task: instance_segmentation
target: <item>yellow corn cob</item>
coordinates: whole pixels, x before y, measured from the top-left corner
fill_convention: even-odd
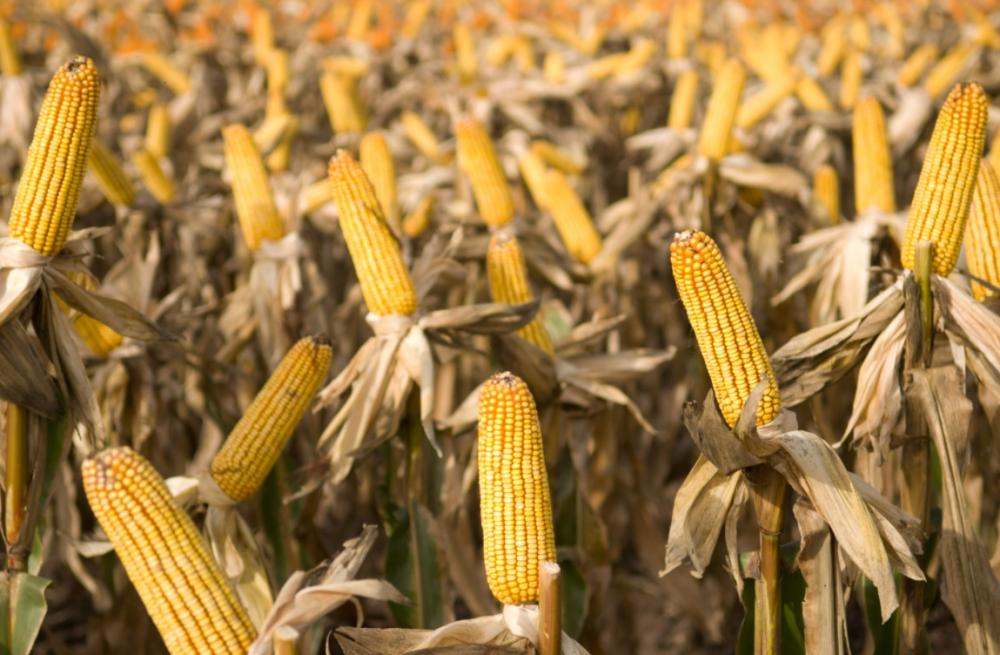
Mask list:
[[[146,188],[157,201],[163,204],[168,204],[174,198],[176,190],[173,182],[167,175],[156,158],[143,147],[132,154],[131,158]]]
[[[390,226],[395,230],[400,229],[400,219],[396,185],[395,165],[386,139],[382,132],[377,131],[366,134],[361,140],[359,147],[359,155],[361,166],[374,188],[384,215]]]
[[[583,263],[589,263],[601,250],[602,240],[594,225],[589,213],[576,192],[562,173],[556,170],[549,170],[546,175],[546,182],[544,194],[547,208],[551,214],[561,238],[571,256]]]
[[[534,151],[530,149],[522,154],[518,161],[519,172],[527,187],[532,198],[537,206],[542,209],[546,206],[545,197],[545,178],[547,169],[541,157]]]
[[[487,252],[487,271],[491,296],[494,302],[512,305],[517,305],[533,302],[535,298],[528,281],[523,254],[516,237],[499,231],[491,237]],[[537,346],[550,355],[555,355],[551,339],[542,322],[540,316],[536,314],[531,322],[517,331],[518,335]]]
[[[670,102],[667,126],[674,130],[685,130],[691,127],[698,87],[698,73],[693,69],[689,69],[680,74],[676,80]]]
[[[431,224],[431,215],[434,205],[434,197],[431,195],[426,195],[419,201],[417,205],[404,219],[402,223],[402,230],[405,235],[411,239],[415,239],[424,233]]]
[[[320,78],[321,93],[333,131],[337,134],[348,133],[358,133],[364,131],[367,121],[365,109],[358,94],[356,79],[342,74],[327,71],[322,74]]]
[[[666,47],[668,60],[677,60],[684,59],[687,55],[688,43],[686,17],[679,4],[675,3],[672,7],[668,20],[667,37]]]
[[[886,213],[896,212],[894,196],[893,176],[891,156],[882,109],[877,99],[873,97],[864,97],[854,107],[852,130],[856,213],[861,214],[873,208]]]
[[[796,88],[796,95],[805,108],[810,111],[832,111],[833,105],[822,86],[814,79],[808,75],[802,75]]]
[[[406,110],[401,116],[401,120],[405,134],[414,146],[427,158],[437,163],[445,163],[447,158],[442,150],[435,134],[422,118],[416,113]]]
[[[284,236],[285,232],[282,220],[277,210],[264,164],[250,132],[244,125],[232,124],[222,129],[226,166],[230,175],[237,216],[248,248],[255,252],[265,240],[278,241]]]
[[[0,18],[0,73],[6,76],[16,76],[21,74],[22,70],[21,60],[17,50],[11,30],[10,24],[5,18]]]
[[[123,339],[122,335],[106,325],[95,319],[70,307],[56,293],[55,300],[60,309],[70,317],[75,331],[82,342],[93,354],[99,357],[105,357],[122,343]],[[90,291],[96,290],[98,286],[97,280],[89,272],[76,271],[67,273],[67,277],[73,282]]]
[[[307,186],[303,193],[303,211],[307,214],[311,213],[332,200],[332,192],[328,178],[323,178]]]
[[[983,160],[980,165],[974,196],[970,208],[968,223],[964,240],[968,270],[974,276],[982,279],[996,286],[1000,286],[1000,179],[993,164],[988,160]],[[979,302],[998,293],[972,280],[971,286],[973,295]]]
[[[565,74],[565,58],[558,51],[550,51],[546,53],[543,62],[543,75],[546,80],[553,84],[558,84],[563,81]]]
[[[797,69],[791,69],[789,72],[767,83],[765,87],[755,94],[749,97],[740,105],[736,120],[736,125],[742,129],[749,129],[762,120],[775,109],[779,103],[791,94],[796,87],[798,81],[799,73]]]
[[[900,68],[897,77],[897,83],[903,87],[912,87],[931,63],[938,57],[938,49],[934,44],[926,43],[919,47],[908,57]]]
[[[522,35],[517,38],[514,46],[513,55],[521,72],[526,73],[535,70],[535,57],[533,44],[529,38]]]
[[[45,256],[54,256],[60,251],[70,232],[95,130],[99,85],[98,73],[91,59],[77,56],[63,65],[53,77],[43,102],[9,217],[9,234]]]
[[[351,40],[358,41],[362,40],[366,37],[371,21],[374,8],[374,4],[373,0],[359,0],[355,4],[347,28],[347,38]]]
[[[151,51],[143,54],[141,62],[143,66],[147,71],[166,85],[170,90],[179,95],[188,91],[192,85],[187,74],[171,62],[163,55],[158,52]]]
[[[681,8],[685,17],[688,35],[693,39],[697,38],[701,33],[703,18],[703,5],[702,0],[684,0],[681,4]]]
[[[369,72],[369,65],[366,60],[350,56],[328,56],[322,60],[322,67],[324,71],[344,76],[355,79],[362,77]]]
[[[209,652],[217,654],[244,654],[255,637],[255,630],[191,519],[172,497],[164,481],[148,461],[128,447],[107,449],[86,460],[82,466],[83,486],[90,506],[98,522],[108,537],[171,655],[190,655]]]
[[[995,169],[1000,170],[1000,130],[998,130],[991,144],[988,156]]]
[[[914,194],[901,250],[903,267],[913,270],[916,244],[925,239],[934,243],[934,272],[945,277],[951,272],[958,257],[984,145],[988,103],[983,89],[977,84],[955,85],[948,96],[938,115]]]
[[[258,7],[254,13],[252,23],[252,40],[254,57],[257,64],[262,66],[266,66],[271,52],[274,47],[274,33],[272,21],[270,13],[266,8]]]
[[[234,502],[241,502],[251,497],[260,487],[274,465],[327,374],[332,355],[329,339],[324,335],[301,338],[286,354],[229,435],[211,463],[210,472],[214,481]]]
[[[145,147],[155,158],[162,158],[168,156],[171,131],[171,123],[167,107],[160,103],[156,103],[151,106],[148,117],[145,138]]]
[[[690,153],[685,153],[673,161],[662,171],[657,176],[651,186],[654,193],[659,193],[670,188],[674,184],[674,179],[678,173],[691,167],[694,162],[694,156]]]
[[[468,25],[464,23],[457,23],[453,30],[453,36],[458,74],[461,82],[467,84],[475,79],[477,71],[476,53],[471,31]]]
[[[548,165],[567,174],[574,175],[578,175],[583,172],[583,168],[577,161],[550,142],[542,140],[532,142],[531,146],[531,150],[536,154]]]
[[[976,53],[979,47],[974,43],[959,43],[948,52],[929,72],[924,82],[923,88],[931,98],[937,98],[956,83],[959,75],[965,67],[967,63]]]
[[[738,60],[730,58],[718,73],[709,99],[698,142],[698,152],[712,161],[719,161],[725,156],[731,132],[745,81],[745,71]]]
[[[676,286],[707,368],[721,413],[730,427],[735,425],[749,395],[766,375],[768,386],[757,410],[756,425],[763,425],[773,420],[780,410],[780,395],[770,362],[752,317],[715,242],[703,232],[686,231],[676,234],[670,249],[671,265]]]
[[[593,60],[587,66],[587,74],[590,79],[595,80],[599,80],[604,79],[612,75],[624,59],[625,53],[612,53]]]
[[[886,33],[885,41],[881,50],[882,56],[894,60],[901,58],[904,52],[904,25],[897,7],[892,3],[882,3],[875,8],[875,16],[882,25]]]
[[[126,175],[121,164],[115,156],[99,142],[95,139],[92,144],[89,154],[88,165],[94,176],[104,196],[113,204],[126,206],[131,205],[135,197],[135,190],[130,180]]]
[[[499,68],[503,66],[511,57],[515,48],[518,37],[516,34],[504,34],[495,39],[487,50],[485,56],[485,60],[490,67]]]
[[[430,0],[414,0],[409,2],[400,33],[405,37],[411,39],[417,36],[429,13],[431,6]]]
[[[725,45],[718,41],[701,41],[696,47],[696,51],[699,59],[713,76],[717,75],[724,65],[727,60],[727,50]]]
[[[506,224],[513,218],[514,210],[513,202],[508,182],[491,140],[483,126],[474,119],[459,120],[456,126],[458,165],[470,181],[478,210],[484,222],[491,227],[498,227]]]
[[[417,309],[416,292],[410,275],[403,261],[398,243],[393,236],[383,215],[373,188],[361,167],[348,152],[341,150],[330,161],[329,170],[332,196],[339,212],[339,222],[369,311],[377,316],[398,315],[411,316]]]
[[[275,115],[284,113],[288,111],[285,101],[285,97],[289,75],[288,53],[285,49],[275,48],[271,52],[267,62],[267,103],[265,111],[266,115]]]
[[[849,24],[849,40],[853,49],[862,52],[867,52],[871,44],[871,39],[867,16],[862,13],[856,13],[851,18]]]
[[[813,193],[815,198],[828,215],[831,224],[837,224],[840,220],[839,179],[835,168],[827,163],[817,168],[813,178]]]
[[[629,51],[625,53],[614,68],[614,74],[617,76],[626,76],[639,70],[647,63],[654,53],[656,49],[656,45],[653,40],[646,38],[641,38],[636,43]]]
[[[852,109],[857,100],[859,94],[862,78],[861,58],[859,52],[852,50],[845,55],[842,63],[841,74],[840,97],[839,103],[842,109]]]
[[[555,546],[550,493],[544,458],[542,434],[533,397],[526,384],[511,372],[495,374],[482,387],[478,408],[478,461],[481,515],[484,543],[484,559],[488,584],[494,596],[504,605],[515,605],[539,600],[539,563],[555,559]]]

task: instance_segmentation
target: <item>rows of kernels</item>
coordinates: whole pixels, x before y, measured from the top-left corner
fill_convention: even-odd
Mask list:
[[[533,302],[535,298],[529,283],[522,251],[516,236],[498,233],[491,237],[487,252],[487,271],[491,296],[494,302],[515,305]],[[536,315],[530,323],[518,330],[519,335],[551,355],[554,354],[553,344],[540,316]]]
[[[980,165],[974,196],[970,208],[967,229],[964,239],[968,269],[971,274],[996,286],[1000,286],[1000,179],[994,166],[989,160],[983,160]],[[974,297],[981,301],[999,294],[995,291],[972,280],[971,286]]]
[[[397,194],[395,166],[388,142],[382,132],[378,131],[366,134],[361,140],[359,147],[359,157],[362,168],[372,184],[386,220],[395,228],[399,227],[399,211]]]
[[[473,119],[459,120],[456,126],[456,134],[458,165],[470,182],[478,211],[484,222],[491,227],[499,227],[513,220],[514,208],[510,187],[492,142],[483,125]]]
[[[740,101],[746,76],[743,66],[737,59],[729,59],[716,76],[703,121],[698,143],[698,152],[712,161],[718,161],[727,154],[730,136]]]
[[[135,198],[135,189],[131,181],[125,173],[121,164],[111,152],[95,139],[92,143],[88,158],[88,165],[94,176],[103,195],[113,204],[126,206],[131,205]]]
[[[251,133],[244,125],[233,124],[223,128],[223,140],[226,165],[230,175],[237,216],[248,248],[255,252],[264,241],[278,241],[285,235],[284,226],[276,206],[265,166]]]
[[[852,128],[855,193],[855,204],[857,213],[861,214],[870,209],[875,209],[887,213],[895,212],[895,205],[891,153],[888,141],[883,113],[878,100],[873,97],[865,97],[858,102],[854,109]]]
[[[565,175],[556,170],[549,170],[546,175],[546,182],[544,196],[547,208],[551,214],[562,241],[570,255],[582,263],[589,263],[602,249],[602,240],[585,206]]]
[[[683,130],[691,128],[697,95],[699,78],[697,71],[690,69],[680,74],[676,80],[670,102],[667,126],[675,130]]]

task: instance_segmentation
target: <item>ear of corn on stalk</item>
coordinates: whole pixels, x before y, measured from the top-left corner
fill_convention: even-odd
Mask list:
[[[90,352],[99,357],[105,357],[123,342],[123,336],[103,323],[86,314],[79,312],[67,305],[56,293],[55,297],[57,305],[71,318],[74,330],[80,339]],[[90,291],[96,290],[98,286],[97,280],[88,272],[69,272],[66,277],[80,286]]]
[[[499,373],[485,383],[480,394],[478,412],[478,461],[481,515],[484,540],[484,557],[488,584],[493,594],[500,602],[511,605],[537,601],[539,593],[538,564],[556,558],[550,494],[543,452],[543,441],[534,400],[526,384],[512,373]]]
[[[835,168],[828,164],[824,164],[817,169],[813,178],[813,192],[814,196],[829,218],[831,224],[837,224],[840,219],[840,196],[839,179]]]
[[[546,175],[546,181],[544,195],[547,210],[551,213],[554,222],[563,242],[571,256],[583,263],[589,263],[602,249],[602,240],[594,225],[589,213],[564,174],[556,170],[549,170]]]
[[[174,183],[167,175],[156,158],[143,147],[132,153],[131,158],[146,188],[157,201],[163,204],[171,202],[175,196],[176,190]]]
[[[322,98],[327,111],[331,126],[335,134],[359,133],[364,131],[367,122],[366,113],[357,90],[357,83],[355,78],[338,72],[326,71],[320,76],[320,85]]]
[[[748,98],[740,105],[736,120],[736,125],[742,129],[751,128],[770,114],[778,104],[792,93],[797,85],[799,74],[797,69],[791,69],[785,74],[768,82],[764,88]]]
[[[912,87],[919,79],[922,74],[938,56],[938,48],[933,44],[927,43],[921,45],[908,57],[900,68],[897,77],[897,83],[903,87]]]
[[[535,298],[528,281],[523,255],[516,236],[503,233],[496,233],[491,237],[487,252],[487,271],[491,296],[494,302],[515,305],[533,302]],[[537,346],[550,355],[555,355],[551,339],[542,322],[540,316],[536,315],[531,322],[517,331],[521,337]]]
[[[89,154],[88,165],[94,176],[104,196],[113,204],[125,206],[131,205],[135,197],[135,190],[131,181],[125,173],[120,162],[111,152],[95,139],[92,144]]]
[[[426,157],[435,163],[444,163],[447,158],[441,149],[437,138],[431,129],[419,115],[410,111],[406,111],[401,116],[401,120],[405,134],[414,146]]]
[[[21,74],[22,70],[21,60],[14,40],[9,21],[4,18],[0,18],[0,73],[6,76],[16,76]]]
[[[434,196],[429,194],[421,198],[417,205],[404,219],[402,223],[402,231],[409,238],[414,239],[423,234],[431,226],[431,216],[434,205]]]
[[[913,197],[901,250],[902,266],[912,270],[914,266],[916,245],[923,240],[934,242],[933,269],[939,275],[946,276],[951,272],[958,258],[970,204],[972,200],[985,139],[988,100],[979,84],[956,85],[949,94],[938,115]]]
[[[463,23],[459,23],[454,26],[453,35],[457,68],[460,81],[467,84],[475,79],[477,71],[477,65],[475,47],[469,25]]]
[[[684,130],[691,127],[698,88],[698,73],[694,69],[689,69],[680,74],[676,80],[670,102],[667,126],[675,130]]]
[[[887,137],[883,112],[877,99],[873,97],[865,97],[856,104],[853,113],[852,131],[856,211],[860,214],[873,208],[886,213],[895,212],[895,206],[891,152]]]
[[[953,85],[969,60],[978,49],[975,43],[959,43],[931,68],[924,82],[923,88],[931,98],[937,98]]]
[[[852,109],[857,100],[859,94],[862,78],[861,56],[857,51],[851,50],[844,57],[841,70],[840,103],[841,108],[846,109]]]
[[[176,94],[180,95],[187,92],[191,86],[191,81],[187,74],[159,52],[151,51],[144,53],[141,61],[144,68]]]
[[[971,274],[996,286],[1000,286],[1000,180],[995,167],[989,160],[983,160],[980,165],[974,196],[970,208],[967,228],[964,239],[968,269]],[[971,286],[973,296],[980,301],[996,296],[997,292],[973,280]]]
[[[491,140],[481,123],[472,119],[465,119],[458,122],[456,130],[458,164],[470,181],[478,210],[484,222],[491,227],[499,227],[513,220],[514,208],[509,184]]]
[[[750,393],[766,376],[768,387],[756,411],[757,426],[773,421],[780,411],[780,396],[775,376],[755,323],[715,242],[706,233],[686,231],[676,234],[670,249],[671,267],[680,298],[685,308],[708,372],[721,413],[730,427],[735,425]]]
[[[546,204],[545,200],[546,178],[547,167],[535,150],[528,149],[518,159],[518,166],[521,177],[524,181],[533,200],[539,208],[544,208]]]
[[[395,165],[387,140],[382,132],[377,131],[366,134],[361,140],[359,147],[359,155],[362,168],[372,184],[386,219],[391,227],[397,231],[400,227],[400,222],[396,183]]]
[[[164,481],[147,460],[128,447],[106,450],[85,461],[82,467],[83,486],[90,506],[110,541],[171,654],[182,655],[210,652],[220,654],[245,654],[255,635],[254,629],[190,518],[172,497]]]
[[[698,152],[712,161],[719,161],[726,155],[731,132],[742,93],[745,80],[745,72],[741,63],[735,59],[729,59],[716,76],[712,92],[709,99],[698,142]]]
[[[162,158],[168,156],[171,133],[171,124],[167,106],[161,103],[154,103],[151,107],[148,115],[145,139],[145,147],[155,158]]]
[[[808,75],[802,75],[796,88],[796,95],[805,108],[810,111],[832,111],[833,105],[826,92],[817,80]]]
[[[232,186],[237,216],[248,248],[255,252],[265,240],[278,241],[284,236],[285,230],[274,200],[265,166],[251,134],[244,125],[233,124],[223,128],[224,151],[226,164],[232,179]]]

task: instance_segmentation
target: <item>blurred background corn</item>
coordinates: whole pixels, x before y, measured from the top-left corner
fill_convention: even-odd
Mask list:
[[[170,203],[176,195],[176,188],[173,181],[164,170],[157,159],[143,147],[132,153],[131,159],[133,164],[136,168],[145,187],[156,200],[164,205]]]
[[[118,159],[95,138],[91,145],[88,161],[88,166],[106,199],[113,204],[124,206],[131,205],[135,198],[135,189]]]
[[[844,57],[842,62],[841,71],[840,100],[839,101],[840,107],[846,110],[852,109],[858,98],[862,80],[862,65],[860,53],[854,50],[850,50]]]
[[[712,161],[719,161],[727,154],[729,139],[740,101],[746,76],[743,66],[736,58],[728,60],[715,77],[713,88],[709,99],[698,142],[698,152]]]
[[[685,71],[678,76],[674,86],[669,106],[667,126],[675,130],[683,130],[691,128],[697,96],[699,77],[697,71],[690,69]]]
[[[284,225],[277,209],[264,163],[248,129],[241,124],[232,124],[223,128],[225,162],[230,175],[237,216],[248,248],[255,252],[264,241],[279,241],[285,234]]]
[[[398,232],[400,228],[400,215],[397,195],[395,166],[389,146],[384,134],[380,131],[374,131],[366,134],[361,140],[359,147],[359,157],[362,168],[372,184],[386,220],[393,229]]]
[[[487,253],[487,271],[491,298],[497,303],[515,305],[533,302],[535,298],[528,280],[523,254],[517,238],[513,235],[500,232],[493,235],[489,242]],[[537,313],[531,322],[517,331],[518,335],[532,343],[550,355],[556,354],[551,339],[540,317]]]
[[[522,179],[536,205],[540,208],[546,207],[545,195],[547,167],[539,154],[532,149],[528,149],[519,157],[518,168]]]
[[[156,158],[168,157],[171,134],[171,122],[167,106],[161,103],[154,103],[150,108],[148,116],[145,137],[145,148]]]
[[[142,54],[141,63],[144,68],[176,94],[180,95],[186,93],[191,87],[191,82],[186,72],[177,66],[161,53],[153,51],[148,51]]]
[[[836,169],[827,163],[817,168],[813,178],[813,193],[820,206],[825,210],[831,224],[837,224],[840,219],[840,190],[839,179]]]
[[[495,151],[492,141],[481,123],[473,119],[459,120],[456,126],[457,153],[459,166],[470,182],[478,211],[484,222],[491,227],[498,227],[506,224],[514,218],[514,207],[510,189],[506,176]]]
[[[422,197],[415,208],[403,219],[402,226],[402,233],[412,240],[425,233],[427,229],[431,226],[431,216],[434,206],[434,196],[429,194]]]
[[[995,167],[989,160],[983,160],[980,164],[974,195],[970,208],[967,229],[964,237],[967,265],[970,274],[996,286],[1000,286],[1000,180]],[[973,296],[980,301],[997,296],[997,292],[973,280],[971,286]]]
[[[588,211],[577,193],[563,173],[551,168],[546,174],[544,195],[547,209],[551,214],[562,241],[571,256],[582,263],[589,263],[602,249],[602,239],[595,226]]]
[[[447,163],[447,157],[441,149],[438,139],[432,130],[419,115],[411,111],[405,111],[401,116],[401,121],[405,134],[412,144],[427,158],[436,163]]]
[[[796,94],[799,100],[808,111],[829,111],[833,110],[833,104],[825,90],[818,81],[809,75],[801,75],[796,90]]]
[[[751,128],[769,115],[779,103],[791,94],[797,85],[799,74],[796,69],[791,69],[788,73],[767,83],[761,90],[749,97],[740,105],[736,120],[736,125],[745,130]]]
[[[977,45],[970,43],[959,43],[948,52],[929,71],[923,85],[924,90],[932,99],[940,96],[957,82],[960,75],[975,52]]]
[[[356,78],[340,73],[327,70],[320,76],[320,90],[332,129],[335,134],[350,134],[363,132],[367,122],[366,111],[358,93]]]
[[[927,68],[931,65],[938,55],[938,48],[933,44],[927,43],[921,45],[911,53],[899,70],[897,76],[897,84],[903,87],[911,87],[916,84]]]
[[[893,173],[890,147],[887,137],[884,118],[881,106],[876,98],[870,96],[862,99],[855,105],[852,124],[852,133],[856,213],[861,214],[872,208],[885,213],[893,213],[896,209],[894,196]]]
[[[123,341],[122,335],[103,323],[86,314],[73,309],[60,298],[57,293],[55,297],[57,305],[70,317],[74,330],[87,349],[94,355],[98,357],[105,357],[118,347]],[[74,271],[66,274],[69,279],[86,290],[95,291],[98,287],[98,282],[91,273],[83,271]]]
[[[16,76],[21,74],[22,70],[21,59],[16,46],[11,28],[10,22],[5,18],[0,17],[0,73],[6,76]]]

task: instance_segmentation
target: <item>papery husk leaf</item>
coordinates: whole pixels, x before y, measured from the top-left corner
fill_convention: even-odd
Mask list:
[[[978,359],[992,367],[992,375],[980,379],[981,383],[989,385],[1000,378],[1000,316],[992,312],[984,305],[975,301],[967,292],[946,278],[935,275],[931,278],[933,294],[946,332],[951,339],[957,338],[965,346],[978,354]],[[984,366],[973,367],[973,372],[985,373]]]
[[[435,405],[435,372],[433,355],[431,349],[423,330],[417,326],[413,326],[407,333],[398,351],[398,365],[407,372],[411,380],[419,388],[420,400],[420,419],[425,435],[439,457],[443,454],[436,438],[432,418]]]
[[[523,379],[527,384],[537,404],[542,405],[552,402],[559,394],[560,386],[555,362],[549,354],[514,333],[493,335],[492,340],[493,352],[503,369],[511,371]],[[451,416],[456,416],[458,412]]]
[[[585,392],[589,395],[626,408],[644,430],[652,434],[657,434],[656,430],[644,416],[638,406],[620,389],[614,386],[579,375],[571,363],[564,360],[556,360],[556,366],[557,374],[561,383]]]
[[[841,581],[835,542],[826,523],[807,501],[800,499],[793,506],[793,512],[801,537],[801,547],[796,561],[806,585],[802,608],[805,637],[805,651],[811,655],[844,655],[849,652],[843,585]]]
[[[526,325],[531,321],[538,309],[538,301],[519,305],[510,305],[499,303],[488,303],[462,306],[434,311],[422,316],[417,323],[431,334],[441,331],[462,331],[474,334],[489,334],[510,332]]]
[[[57,416],[61,411],[58,389],[55,381],[49,376],[45,356],[40,350],[37,340],[31,337],[17,319],[0,324],[0,352],[4,353],[5,365],[0,368],[0,397],[49,418]]]
[[[710,390],[704,402],[690,401],[684,404],[683,420],[688,432],[703,456],[709,460],[721,473],[726,475],[747,467],[760,464],[764,461],[751,454],[726,423],[718,409],[713,390]]]
[[[734,184],[745,187],[768,191],[785,196],[805,199],[805,195],[810,186],[809,181],[798,171],[788,166],[776,164],[766,164],[743,155],[734,155],[723,158],[719,164],[719,176]]]
[[[504,605],[502,613],[504,622],[508,630],[516,636],[527,638],[538,647],[539,636],[539,622],[540,614],[537,604],[531,603],[520,605]],[[560,655],[588,655],[587,651],[578,643],[563,632],[561,636],[561,642]]]
[[[609,318],[592,320],[573,327],[569,335],[554,344],[557,351],[561,354],[586,345],[591,344],[603,338],[626,322],[627,317],[624,313]]]
[[[631,381],[654,370],[672,359],[676,352],[676,346],[670,346],[664,350],[646,349],[638,349],[590,355],[580,355],[566,358],[573,365],[574,376],[607,382],[622,383]]]
[[[537,652],[529,640],[513,635],[506,628],[501,614],[454,622],[435,630],[409,630],[394,628],[383,629],[342,627],[335,631],[334,636],[346,655],[406,655],[417,653],[424,655],[440,654],[497,655],[532,655]]]
[[[251,529],[232,506],[209,505],[205,518],[204,531],[214,557],[231,583],[254,626],[259,629],[272,607],[272,594],[266,567]]]

